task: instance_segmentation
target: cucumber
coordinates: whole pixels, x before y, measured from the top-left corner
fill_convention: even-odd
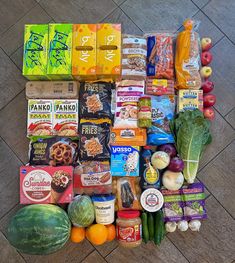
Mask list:
[[[154,242],[156,245],[160,245],[162,240],[164,239],[166,232],[165,228],[163,212],[160,210],[155,213],[154,223],[155,227]]]
[[[146,244],[149,240],[149,233],[147,221],[147,213],[145,212],[143,212],[141,216],[142,222],[142,223],[143,239]]]
[[[148,213],[148,223],[149,237],[150,240],[154,240],[154,218],[152,213]]]

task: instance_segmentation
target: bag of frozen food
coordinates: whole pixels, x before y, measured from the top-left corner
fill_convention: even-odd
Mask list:
[[[199,35],[194,29],[197,23],[190,19],[188,19],[183,22],[184,30],[178,34],[176,42],[175,68],[176,73],[177,87],[179,89],[200,89],[201,85],[201,79],[199,71],[200,67],[200,42]]]
[[[78,157],[78,138],[70,137],[72,138],[55,136],[53,137],[42,138],[40,137],[32,137],[29,146],[29,161],[30,165],[43,165],[58,166],[71,165],[75,165]]]
[[[138,178],[132,177],[121,177],[116,179],[116,188],[117,204],[118,210],[141,210],[142,208],[139,201],[141,191],[139,186],[139,182]]]
[[[122,40],[122,78],[125,79],[145,79],[146,75],[146,64],[147,46],[147,42],[146,38],[142,36],[128,35],[123,35]]]
[[[174,87],[174,80],[160,79],[152,79],[148,78],[146,81],[146,88],[145,93],[149,95],[161,96],[162,95],[174,95],[175,90]]]
[[[170,33],[153,33],[151,34],[147,34],[147,76],[151,78],[166,79],[174,79],[174,63],[173,48],[173,44],[174,34]]]
[[[139,99],[144,93],[145,82],[143,81],[131,80],[123,80],[121,81],[116,83],[116,107],[114,125],[115,128],[138,128],[137,119],[137,104]]]
[[[89,82],[84,82],[86,83],[81,83],[79,95],[80,101],[80,118],[111,118],[111,95],[113,83],[103,82],[93,82],[95,83]]]
[[[110,134],[110,126],[111,122],[110,119],[81,119],[79,128],[80,138],[79,143],[80,157],[80,161],[85,161],[92,160],[99,161],[108,160],[110,157],[110,150],[109,146]]]
[[[89,161],[87,162],[83,162],[78,166],[74,169],[74,193],[79,194],[85,194],[89,195],[98,194],[110,194],[112,191],[112,178],[110,169],[110,165],[108,161],[101,162],[93,161]]]
[[[174,138],[171,132],[169,124],[171,119],[173,119],[175,110],[175,96],[173,95],[165,95],[163,96],[151,96],[152,104],[152,125],[147,131],[148,135],[147,136],[147,145],[160,145],[168,143],[174,143]]]

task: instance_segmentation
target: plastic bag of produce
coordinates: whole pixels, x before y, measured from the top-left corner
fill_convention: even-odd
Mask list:
[[[200,67],[200,43],[199,34],[193,30],[199,25],[199,23],[189,19],[188,19],[183,22],[184,30],[178,34],[176,42],[175,68],[176,73],[177,85],[177,89],[200,89],[201,85],[201,79],[199,71]]]

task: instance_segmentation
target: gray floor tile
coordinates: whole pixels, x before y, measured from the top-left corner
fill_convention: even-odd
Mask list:
[[[1,262],[14,263],[24,263],[25,261],[23,259],[18,253],[9,243],[2,233],[1,231],[0,234],[0,252]]]
[[[169,30],[174,32],[176,30],[180,27],[185,18],[193,16],[198,10],[198,9],[192,2],[187,0],[175,1],[174,0],[166,1],[144,0],[137,1],[133,0],[129,0],[121,5],[122,10],[145,32],[163,31],[161,30],[169,31]]]
[[[7,54],[10,55],[17,49],[21,46],[23,45],[24,33],[24,25],[27,24],[37,24],[48,23],[51,19],[43,9],[38,5],[36,5],[33,9],[18,21],[17,22],[17,23],[4,33],[0,39],[0,45]]]
[[[88,0],[90,1],[80,0],[76,1],[70,0],[66,1],[52,0],[49,1],[45,0],[41,0],[40,5],[46,10],[56,22],[60,22],[83,23],[97,23],[114,10],[117,6],[113,1],[107,0],[101,0],[103,1],[95,0]]]
[[[13,99],[4,109],[0,111],[0,134],[7,143],[14,151],[20,159],[22,161],[27,164],[28,160],[28,155],[29,141],[26,137],[27,115],[27,101],[25,97],[25,91],[23,90],[20,94]]]
[[[12,0],[2,0],[1,3],[0,21],[1,25],[0,30],[0,35],[12,26],[32,8],[36,5],[36,2],[33,0],[22,0],[18,1]]]
[[[93,262],[98,263],[104,263],[106,262],[104,258],[103,259],[101,255],[100,257],[100,255],[97,251],[93,251],[87,258],[82,261],[82,263],[95,263]]]
[[[126,1],[127,0],[113,0],[117,5],[121,5],[122,3]]]
[[[213,72],[211,78],[212,81],[214,81],[215,85],[214,91],[212,93],[216,95],[217,99],[215,106],[216,109],[224,116],[235,107],[235,73],[234,75],[235,70],[235,48],[233,44],[225,37],[216,45],[211,50],[213,56],[213,60],[211,65]]]
[[[17,67],[15,65],[0,48],[0,62],[1,60],[0,67],[0,89],[1,93],[0,100],[0,109],[2,108],[10,101],[21,91],[23,90],[26,81],[25,80],[21,75],[21,73]]]
[[[194,3],[200,8],[204,7],[204,6],[210,2],[210,0],[192,0],[193,4]]]
[[[209,190],[215,197],[231,215],[235,218],[235,206],[233,200],[235,200],[235,193],[234,189],[235,181],[235,175],[234,177],[235,171],[235,141],[232,143],[200,172],[198,176],[201,181],[206,185]]]
[[[104,245],[100,246],[95,246],[96,250],[104,257],[105,257],[113,250],[118,246],[118,243],[115,239],[114,241],[105,243]]]
[[[23,63],[23,45],[17,49],[10,57],[11,59],[16,65],[20,70],[21,71],[22,71]]]
[[[142,35],[143,33],[132,21],[132,20],[127,17],[125,13],[119,8],[117,8],[108,16],[104,19],[101,21],[105,23],[107,22],[110,23],[121,23],[122,25],[122,33],[137,34],[138,34]]]
[[[227,121],[231,124],[234,129],[235,129],[235,109],[232,110],[232,111],[227,114],[225,118],[226,118]]]
[[[183,232],[177,231],[173,233],[169,233],[168,237],[182,253],[183,253],[190,263],[206,262],[221,263],[230,263],[233,261],[235,253],[235,248],[234,244],[235,240],[235,223],[231,216],[230,216],[216,200],[216,199],[211,196],[206,201],[206,206],[208,217],[208,219],[202,222],[201,228],[199,232],[193,232],[190,230]]]
[[[202,9],[206,14],[213,22],[217,24],[217,25],[233,42],[235,45],[235,26],[234,28],[235,22],[235,1],[233,0],[219,1],[221,0],[211,0],[208,5],[207,5]]]

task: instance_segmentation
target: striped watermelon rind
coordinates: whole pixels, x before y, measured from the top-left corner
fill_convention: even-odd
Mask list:
[[[50,254],[58,250],[63,247],[68,240],[70,236],[71,228],[71,224],[67,214],[64,210],[57,206],[48,204],[44,205],[40,204],[33,204],[25,207],[19,210],[11,220],[8,226],[8,232],[7,237],[11,245],[21,252],[28,254],[34,254],[39,255]]]

